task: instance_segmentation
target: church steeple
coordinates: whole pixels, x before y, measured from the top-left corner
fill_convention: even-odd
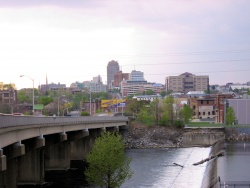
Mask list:
[[[47,74],[46,75],[46,85],[48,85],[48,81]]]

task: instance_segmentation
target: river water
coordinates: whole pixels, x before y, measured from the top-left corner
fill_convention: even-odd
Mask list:
[[[228,187],[226,188],[233,187],[250,187],[250,156],[250,142],[229,142],[225,143],[225,156],[223,157],[218,158],[217,169],[217,173],[220,178],[222,186],[223,187]]]
[[[134,173],[131,179],[127,180],[122,186],[122,188],[142,188],[146,187],[161,188],[200,188],[204,172],[206,167],[206,163],[197,166],[191,165],[208,157],[211,149],[210,147],[204,148],[192,147],[194,148],[180,148],[176,149],[172,148],[164,149],[130,149],[126,151],[126,155],[133,159],[130,165],[132,170]],[[184,168],[173,164],[175,163],[180,165]]]

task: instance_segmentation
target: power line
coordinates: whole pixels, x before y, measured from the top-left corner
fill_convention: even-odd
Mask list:
[[[203,55],[216,54],[220,54],[235,53],[239,53],[250,52],[250,49],[244,49],[240,50],[232,50],[216,51],[210,51],[204,52],[206,51],[196,52],[192,52],[176,53],[168,53],[152,54],[143,54],[127,55],[118,55],[115,57],[125,58],[142,57],[154,57],[171,56],[184,56],[199,55]]]
[[[163,65],[178,64],[199,64],[214,63],[218,63],[231,62],[235,62],[246,61],[250,61],[250,59],[237,59],[233,60],[229,60],[213,61],[203,61],[191,62],[187,62],[171,63],[162,63],[146,64],[136,64],[137,65],[144,65],[142,66],[146,65],[149,66],[154,65],[152,66],[159,65]],[[127,65],[121,65],[124,66],[131,66],[135,64],[126,64]]]
[[[220,71],[206,72],[193,72],[193,74],[208,74],[208,73],[210,74],[213,73],[211,74],[216,73],[221,73],[236,72],[246,72],[250,71],[250,69],[248,70],[234,70]],[[176,75],[181,74],[184,72],[180,73],[165,73],[151,74],[144,74],[147,75],[156,75],[154,76],[161,75],[173,74]]]

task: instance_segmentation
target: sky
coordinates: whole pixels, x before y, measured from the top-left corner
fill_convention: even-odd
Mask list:
[[[15,83],[18,89],[32,87],[32,78],[35,86],[46,83],[46,74],[49,83],[61,83],[69,87],[71,83],[78,81],[80,82],[91,80],[100,74],[105,84],[107,79],[107,63],[112,60],[118,61],[121,70],[126,73],[136,70],[144,72],[145,79],[149,82],[164,83],[167,76],[173,76],[188,72],[197,75],[210,75],[210,84],[243,83],[250,81],[250,12],[250,0],[131,0],[45,0],[0,0],[0,63],[1,67],[0,82],[9,83]],[[28,77],[19,77],[24,74]]]

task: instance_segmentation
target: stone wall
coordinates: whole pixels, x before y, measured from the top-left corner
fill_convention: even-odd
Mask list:
[[[212,145],[220,140],[225,140],[225,137],[224,128],[194,128],[190,129],[187,129],[186,131],[183,135],[182,141],[183,145],[183,147],[192,147],[196,146],[201,147],[211,146]]]

